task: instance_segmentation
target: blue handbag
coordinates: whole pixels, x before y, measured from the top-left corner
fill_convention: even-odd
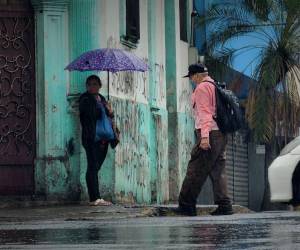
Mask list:
[[[97,108],[100,109],[101,109],[101,118],[97,120],[96,125],[96,132],[95,141],[103,140],[110,141],[115,139],[114,131],[113,130],[111,121],[107,115],[103,104],[97,103]]]

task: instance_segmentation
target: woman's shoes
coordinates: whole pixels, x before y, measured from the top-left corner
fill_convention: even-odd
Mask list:
[[[109,201],[105,201],[104,199],[98,199],[94,201],[89,203],[91,206],[110,206],[113,204]]]

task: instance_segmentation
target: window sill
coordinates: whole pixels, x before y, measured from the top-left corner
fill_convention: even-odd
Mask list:
[[[123,36],[120,37],[120,41],[121,43],[122,44],[132,49],[136,49],[138,45],[138,41],[135,42],[130,40],[130,38],[127,38],[127,37],[123,35]]]
[[[180,41],[185,43],[189,43],[189,41],[180,39]]]

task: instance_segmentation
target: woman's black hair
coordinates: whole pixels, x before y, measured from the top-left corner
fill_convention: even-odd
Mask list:
[[[102,83],[100,79],[97,75],[90,75],[86,80],[86,85],[88,85],[90,81],[94,80],[97,81],[100,87],[102,86]]]

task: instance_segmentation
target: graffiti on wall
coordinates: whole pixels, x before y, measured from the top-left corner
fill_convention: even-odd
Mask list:
[[[193,146],[195,142],[194,123],[193,119],[189,116],[187,115],[183,115],[179,117],[179,134],[178,138],[179,142],[178,141],[179,149],[178,147],[179,160],[178,158],[179,164],[179,180],[180,186],[185,174],[187,165],[190,159],[190,153]]]
[[[147,114],[147,109],[141,105],[129,100],[122,100],[118,99],[113,101],[117,125],[121,132],[121,141],[115,153],[115,163],[116,179],[117,181],[115,185],[116,190],[116,199],[120,202],[145,202],[150,201],[151,197],[150,186],[149,151],[149,117]]]
[[[179,91],[180,91],[179,95],[178,104],[178,111],[181,112],[186,113],[190,115],[192,114],[192,110],[191,99],[192,90],[189,86],[188,88],[181,87]],[[182,85],[183,86],[185,86],[183,82]]]
[[[144,102],[148,97],[148,72],[140,72],[128,71],[126,72],[118,72],[110,75],[111,90],[111,94],[116,96],[125,98],[137,101],[141,101]],[[119,40],[112,36],[107,39],[107,48],[118,48],[122,47]],[[148,58],[144,57],[143,60],[148,64]]]
[[[117,48],[119,44],[119,41],[115,38],[113,36],[109,36],[109,38],[107,40],[107,48]]]
[[[122,97],[122,96],[132,100],[145,99],[148,97],[148,90],[147,86],[148,80],[147,72],[131,72],[127,71],[129,72],[121,72],[113,74],[112,73],[111,85],[113,92],[116,96]]]
[[[155,63],[153,68],[154,72],[153,87],[153,93],[152,100],[159,106],[163,106],[166,100],[166,90],[165,73],[165,69],[163,64]]]
[[[168,122],[163,118],[167,118],[160,115],[154,115],[155,126],[156,144],[156,163],[157,179],[155,184],[156,188],[156,197],[156,202],[163,203],[167,201],[169,197],[169,179],[168,156],[168,132],[166,124]],[[153,196],[152,199],[153,201]]]

